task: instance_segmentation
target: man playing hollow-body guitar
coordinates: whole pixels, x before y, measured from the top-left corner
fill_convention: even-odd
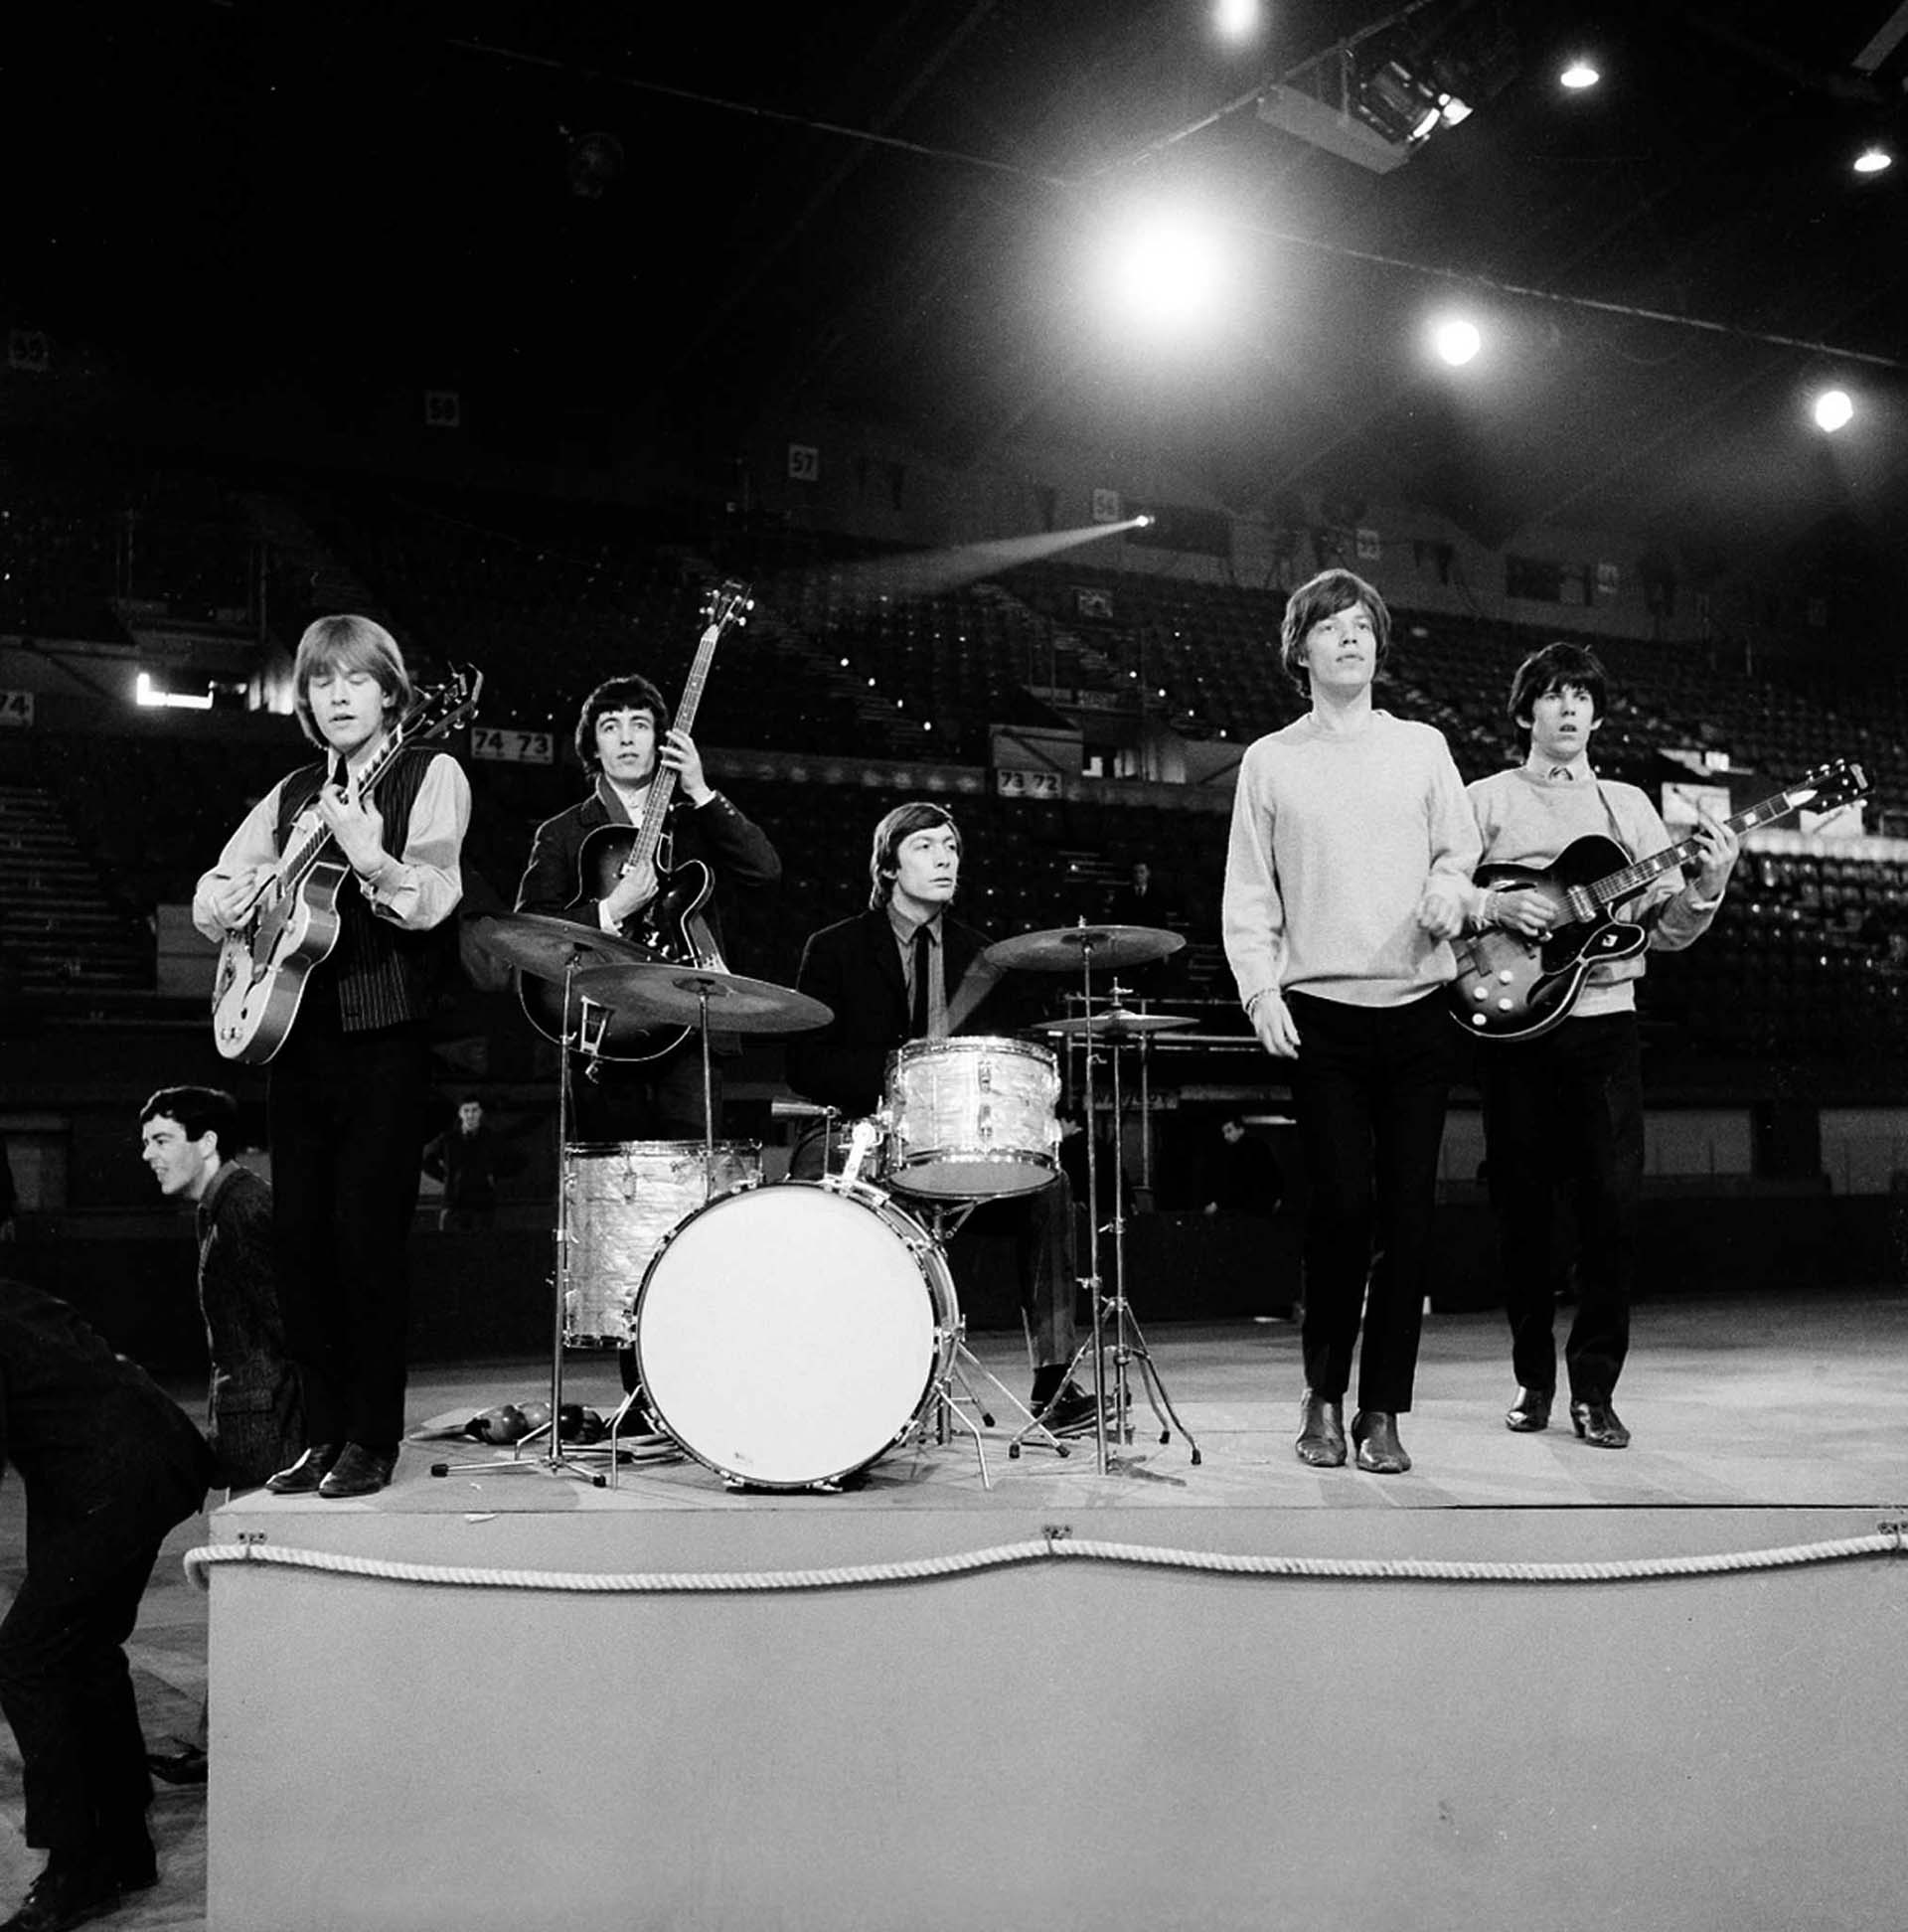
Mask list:
[[[564,917],[608,932],[629,934],[630,924],[659,894],[658,871],[647,863],[622,873],[616,860],[633,846],[633,828],[642,826],[659,769],[672,772],[679,796],[670,803],[659,859],[666,872],[681,872],[697,861],[709,868],[716,888],[697,914],[716,950],[721,943],[717,898],[724,887],[769,886],[780,880],[781,861],[763,831],[707,781],[700,753],[687,731],[670,729],[670,710],[658,689],[641,675],[608,680],[585,698],[575,730],[575,749],[594,781],[588,797],[539,826],[517,898],[517,911]],[[600,1060],[575,1087],[575,1137],[586,1142],[702,1137],[705,1127],[703,1074],[698,1041],[665,1028],[658,1056]],[[719,1130],[719,1086],[715,1087],[716,1128]],[[638,1043],[632,1054],[652,1049]]]
[[[1505,1420],[1513,1432],[1547,1427],[1558,1369],[1552,1324],[1559,1264],[1554,1228],[1560,1194],[1574,1210],[1580,1256],[1578,1306],[1565,1351],[1572,1422],[1578,1436],[1594,1446],[1620,1450],[1631,1438],[1611,1403],[1627,1351],[1644,1160],[1644,1120],[1635,985],[1646,969],[1641,955],[1596,963],[1568,1017],[1532,1039],[1481,1040],[1476,1056],[1492,1199],[1498,1221],[1517,1394]],[[1640,788],[1599,779],[1587,753],[1607,705],[1607,679],[1600,661],[1586,648],[1557,642],[1527,657],[1513,678],[1509,710],[1526,753],[1523,763],[1467,787],[1483,840],[1483,864],[1545,869],[1579,838],[1611,839],[1636,861],[1670,843],[1660,816]],[[1740,851],[1732,829],[1704,814],[1694,835],[1698,870],[1688,884],[1671,870],[1622,908],[1622,917],[1647,929],[1652,950],[1680,950],[1708,929]],[[1556,896],[1524,886],[1479,885],[1473,923],[1538,942],[1559,923]]]

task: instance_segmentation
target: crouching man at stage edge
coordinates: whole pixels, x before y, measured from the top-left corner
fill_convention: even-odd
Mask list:
[[[1517,1393],[1504,1420],[1514,1433],[1546,1429],[1557,1384],[1554,1307],[1567,1260],[1555,1235],[1559,1201],[1571,1204],[1578,1252],[1577,1307],[1565,1349],[1571,1419],[1577,1436],[1596,1448],[1625,1449],[1631,1438],[1612,1401],[1627,1354],[1645,1153],[1644,1115],[1636,989],[1647,963],[1641,956],[1595,964],[1566,1019],[1532,1040],[1480,1041],[1476,1052],[1492,1203],[1497,1217]],[[1599,779],[1587,755],[1609,701],[1606,673],[1593,651],[1558,642],[1528,656],[1514,675],[1508,707],[1525,755],[1521,764],[1473,783],[1468,790],[1484,843],[1484,862],[1545,870],[1578,838],[1614,841],[1634,863],[1667,851],[1674,844],[1647,795],[1636,786]],[[1650,950],[1678,951],[1708,930],[1740,852],[1736,834],[1705,812],[1695,832],[1697,871],[1687,884],[1671,869],[1619,908],[1622,919],[1648,927]],[[1479,892],[1474,919],[1539,941],[1555,922],[1548,898],[1513,886]]]
[[[1374,708],[1371,684],[1389,649],[1390,615],[1377,590],[1350,571],[1333,568],[1295,589],[1285,611],[1280,649],[1285,670],[1311,699],[1308,715],[1246,749],[1235,794],[1223,897],[1223,940],[1244,1007],[1266,1051],[1293,1062],[1292,1091],[1309,1191],[1302,1341],[1305,1380],[1296,1453],[1312,1467],[1342,1467],[1349,1452],[1342,1408],[1358,1352],[1357,1408],[1350,1430],[1358,1468],[1379,1475],[1409,1470],[1397,1419],[1411,1407],[1429,1261],[1438,1160],[1455,1040],[1442,992],[1457,970],[1450,943],[1468,912],[1481,841],[1443,734]]]
[[[0,1932],[60,1932],[116,1910],[124,1893],[154,1886],[159,1873],[146,1818],[153,1792],[125,1646],[166,1533],[200,1509],[215,1471],[213,1453],[187,1415],[138,1367],[116,1354],[63,1301],[34,1287],[0,1279],[0,1475],[16,1474],[26,1494],[26,1569],[0,1630],[0,1702],[22,1757],[26,1843],[49,1852],[45,1867]]]
[[[299,644],[292,675],[299,726],[324,755],[281,779],[247,815],[195,891],[194,925],[214,941],[244,924],[261,876],[275,866],[310,807],[351,867],[338,895],[340,928],[334,950],[310,971],[296,1018],[269,1067],[268,1112],[279,1294],[287,1347],[299,1369],[307,1446],[297,1461],[268,1479],[273,1493],[355,1498],[390,1484],[402,1437],[408,1296],[407,1244],[427,1127],[429,1064],[426,1020],[456,962],[452,914],[462,895],[460,854],[471,811],[468,781],[455,759],[426,745],[405,746],[382,777],[373,803],[358,786],[414,694],[398,642],[379,624],[360,616],[328,616],[310,624]]]
[[[795,1090],[854,1119],[871,1115],[880,1106],[886,1057],[903,1044],[970,1032],[1010,1032],[1027,1020],[980,957],[986,936],[953,916],[950,908],[958,884],[963,842],[951,816],[937,805],[917,801],[894,808],[874,829],[869,910],[809,935],[798,973],[798,990],[826,1004],[835,1016],[825,1028],[792,1039],[787,1049],[788,1079]],[[1072,1192],[1062,1173],[1043,1190],[984,1207],[977,1217],[1013,1235],[1022,1304],[1035,1359],[1031,1406],[1051,1431],[1092,1427],[1095,1403],[1066,1373],[1076,1350],[1074,1238]],[[816,1137],[809,1172],[820,1173],[822,1140]]]

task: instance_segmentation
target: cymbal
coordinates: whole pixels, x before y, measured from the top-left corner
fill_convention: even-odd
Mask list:
[[[478,945],[508,964],[537,978],[561,981],[568,966],[599,968],[619,962],[638,962],[648,957],[643,948],[595,927],[552,915],[522,913],[482,919],[473,925],[472,934]]]
[[[1186,944],[1184,936],[1166,929],[1124,925],[1081,925],[1020,935],[991,944],[981,956],[999,967],[1037,970],[1077,970],[1084,954],[1094,965],[1117,967],[1141,964],[1170,956]]]
[[[763,981],[675,962],[647,960],[637,964],[594,967],[575,975],[576,991],[596,1004],[630,1012],[646,1022],[699,1025],[703,1014],[702,994],[707,994],[709,1020],[713,1032],[777,1034],[809,1031],[827,1024],[834,1016],[831,1008],[793,989]]]
[[[1051,1035],[1076,1037],[1086,1035],[1117,1040],[1141,1038],[1163,1032],[1191,1028],[1196,1024],[1192,1017],[1139,1013],[1119,1006],[1090,1017],[1074,1017],[1042,1023],[1036,1030]]]

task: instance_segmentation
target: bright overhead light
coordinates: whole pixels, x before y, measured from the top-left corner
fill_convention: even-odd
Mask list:
[[[1481,333],[1471,321],[1460,316],[1438,320],[1432,327],[1432,344],[1438,356],[1451,367],[1461,367],[1471,362],[1481,352],[1483,341]]]
[[[213,705],[213,697],[210,689],[201,695],[167,692],[156,687],[148,673],[141,671],[137,676],[135,688],[135,702],[143,707],[187,709],[209,711]]]
[[[1214,0],[1212,15],[1214,28],[1221,38],[1235,42],[1243,42],[1257,37],[1263,25],[1259,0]]]
[[[1599,71],[1588,61],[1578,59],[1572,61],[1563,71],[1559,78],[1561,85],[1570,90],[1583,90],[1593,87],[1599,83],[1601,77]]]
[[[1886,149],[1876,145],[1869,145],[1855,160],[1852,165],[1854,172],[1861,174],[1873,174],[1882,172],[1892,165],[1893,157]]]
[[[1831,433],[1844,427],[1854,416],[1853,402],[1846,392],[1838,389],[1831,389],[1819,394],[1814,405],[1814,418],[1820,428]]]

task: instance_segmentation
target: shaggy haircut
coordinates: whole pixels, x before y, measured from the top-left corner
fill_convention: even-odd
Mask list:
[[[236,1150],[239,1109],[233,1094],[224,1090],[194,1085],[180,1085],[160,1089],[150,1096],[140,1111],[139,1126],[161,1117],[178,1122],[188,1141],[197,1141],[210,1132],[217,1134],[221,1159],[230,1158]]]
[[[1389,651],[1391,620],[1387,605],[1373,586],[1350,570],[1333,568],[1320,572],[1294,590],[1288,599],[1281,630],[1281,664],[1300,692],[1310,694],[1310,681],[1304,658],[1304,640],[1314,624],[1362,602],[1371,617],[1376,640],[1376,669],[1381,670]]]
[[[605,716],[624,711],[651,713],[659,745],[670,726],[670,707],[659,690],[648,679],[633,674],[608,680],[596,687],[583,701],[574,735],[575,750],[585,769],[593,774],[600,768],[595,741],[596,724]]]
[[[962,837],[952,816],[939,805],[917,800],[891,809],[876,825],[873,839],[870,864],[871,888],[870,909],[885,907],[892,896],[899,846],[912,834],[945,826],[953,833],[958,853]]]
[[[313,620],[301,637],[294,661],[294,703],[299,724],[308,740],[322,747],[326,742],[313,718],[309,695],[310,682],[323,671],[370,671],[386,694],[386,714],[402,713],[412,701],[413,687],[398,642],[384,626],[359,615],[334,615]]]
[[[1549,644],[1525,657],[1514,674],[1510,690],[1508,713],[1515,727],[1519,748],[1527,754],[1530,746],[1534,704],[1540,697],[1569,688],[1583,691],[1591,700],[1594,719],[1601,720],[1607,712],[1608,676],[1598,656],[1588,647],[1561,641]]]

